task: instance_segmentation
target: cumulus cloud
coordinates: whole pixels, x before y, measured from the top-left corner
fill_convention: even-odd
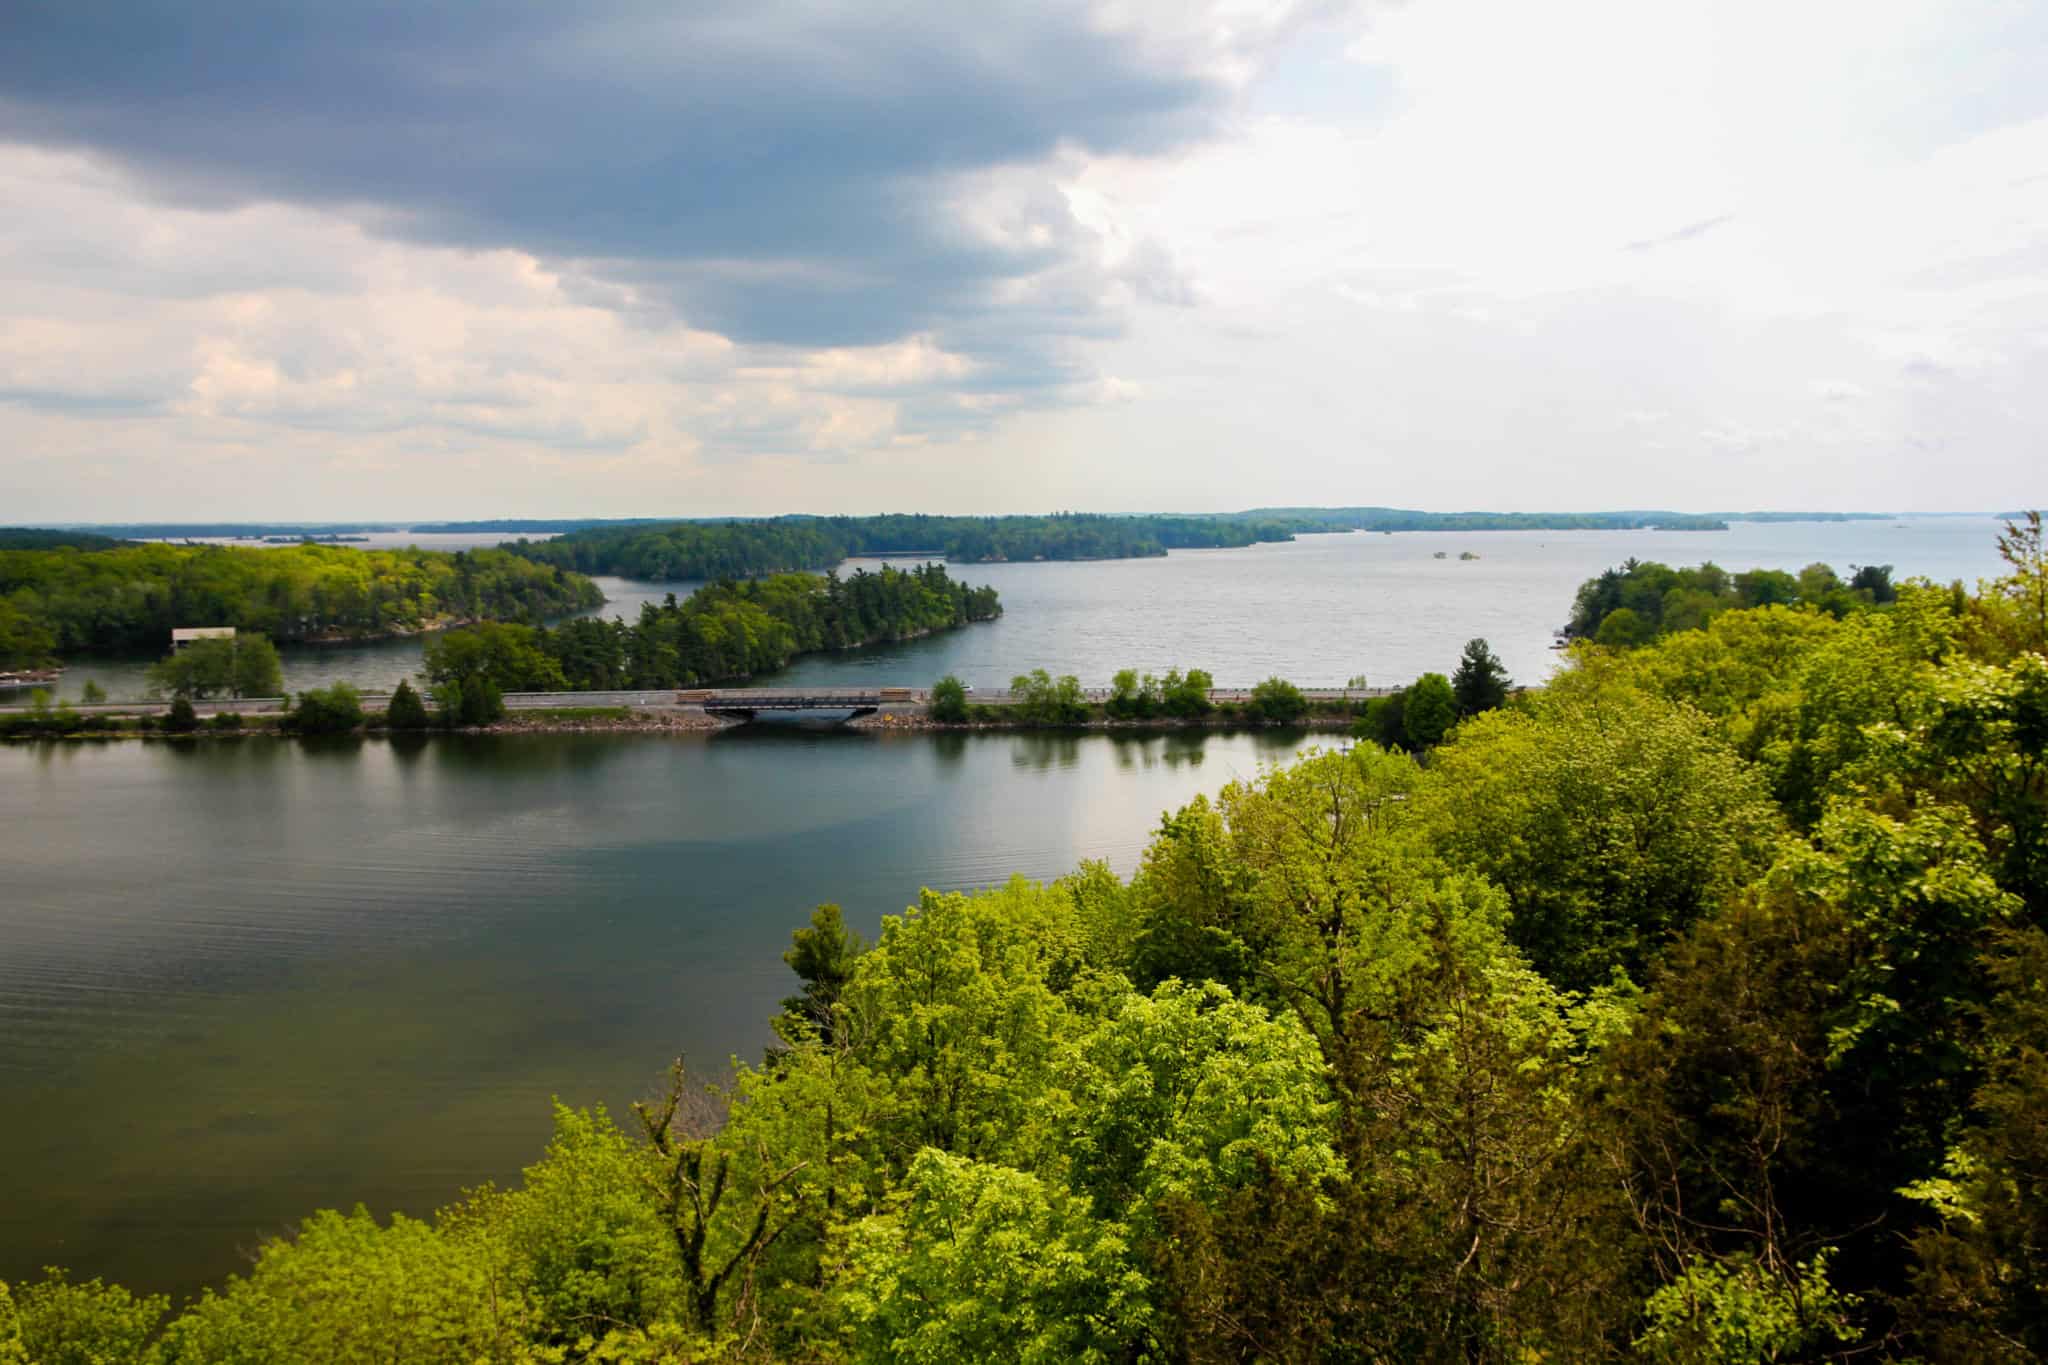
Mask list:
[[[425,513],[468,514],[481,481],[507,511],[673,512],[1350,502],[1726,506],[1760,500],[1898,507],[2038,502],[2038,435],[2048,415],[2048,101],[2034,68],[2048,13],[1995,0],[1733,0],[1369,3],[1328,0],[1062,0],[1031,6],[673,3],[231,6],[223,0],[134,0],[115,8],[26,0],[9,8],[0,67],[0,491],[38,515],[166,515],[150,498],[195,497],[194,513],[389,515],[397,486]]]

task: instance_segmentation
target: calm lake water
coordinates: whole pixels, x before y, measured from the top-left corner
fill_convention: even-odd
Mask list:
[[[1852,564],[1893,564],[1897,575],[1974,581],[2001,571],[1993,540],[2001,523],[1989,518],[1944,517],[1872,522],[1733,523],[1727,533],[1523,532],[1323,535],[1239,549],[1178,552],[1153,560],[951,566],[957,578],[998,587],[1006,612],[998,622],[904,644],[803,659],[766,682],[789,685],[926,684],[951,671],[977,688],[1002,687],[1016,674],[1039,666],[1102,686],[1124,666],[1159,672],[1173,666],[1207,668],[1221,684],[1249,684],[1275,674],[1305,685],[1339,685],[1361,672],[1376,685],[1402,685],[1428,670],[1450,671],[1466,639],[1485,636],[1518,680],[1540,681],[1555,663],[1549,645],[1582,581],[1630,557],[1690,565],[1709,558],[1734,571],[1755,567],[1795,570],[1819,560],[1847,575]],[[420,669],[420,640],[285,649],[286,686],[295,691],[341,679],[380,692]],[[90,679],[116,698],[142,695],[147,659],[77,662],[63,678],[58,695],[75,698]],[[609,601],[600,614],[636,618],[642,603],[700,586],[599,578]],[[492,541],[488,536],[449,536],[429,549]],[[873,569],[879,560],[843,564]]]
[[[947,890],[1068,872],[1083,858],[1103,858],[1128,875],[1161,813],[1296,751],[1300,736],[884,736],[754,728],[715,736],[540,735],[306,744],[270,739],[0,747],[0,1094],[0,1278],[16,1279],[49,1262],[151,1288],[185,1290],[244,1266],[243,1251],[321,1205],[428,1213],[470,1184],[515,1178],[547,1140],[550,1096],[624,1109],[677,1053],[716,1071],[733,1055],[757,1059],[778,1001],[796,986],[779,956],[816,902],[838,900],[865,934],[928,886]]]
[[[752,728],[715,736],[508,736],[316,745],[273,740],[0,747],[0,1258],[0,1279],[55,1262],[147,1287],[186,1290],[240,1266],[242,1251],[319,1205],[428,1212],[468,1184],[512,1178],[546,1140],[549,1097],[624,1106],[679,1052],[710,1068],[760,1052],[776,1002],[794,986],[779,955],[814,903],[837,899],[866,932],[926,887],[977,887],[1016,873],[1050,878],[1093,856],[1128,874],[1162,812],[1292,752],[1299,740],[1277,737],[867,736]],[[1007,610],[1000,621],[909,644],[799,661],[778,683],[926,682],[950,671],[983,688],[1037,665],[1102,684],[1119,667],[1207,666],[1225,684],[1279,674],[1306,684],[1397,683],[1452,664],[1467,637],[1487,636],[1519,679],[1541,680],[1554,663],[1548,644],[1581,580],[1630,556],[1742,568],[1889,562],[1903,575],[1972,579],[1997,572],[1993,520],[1738,525],[1727,534],[1521,533],[1306,537],[1294,543],[1108,563],[962,566],[962,577],[998,586]],[[290,651],[287,680],[295,690],[341,677],[380,690],[419,666],[418,641]],[[140,662],[68,674],[65,696],[96,676],[118,697],[140,687]],[[611,613],[693,586],[605,582]]]

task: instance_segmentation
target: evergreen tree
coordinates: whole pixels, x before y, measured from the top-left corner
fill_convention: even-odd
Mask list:
[[[431,721],[423,701],[408,680],[402,679],[392,694],[387,707],[386,723],[393,731],[425,729]]]
[[[1510,680],[1504,666],[1482,637],[1467,642],[1459,665],[1452,678],[1452,687],[1459,717],[1464,718],[1501,706],[1506,701]]]

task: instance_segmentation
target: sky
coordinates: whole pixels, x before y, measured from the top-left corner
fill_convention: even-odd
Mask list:
[[[1388,505],[1438,510],[1751,509],[1998,511],[2048,502],[2048,14],[2038,0],[1400,0],[1039,0],[1026,4],[488,0],[251,6],[226,0],[11,0],[0,12],[0,522],[547,517],[885,512],[1205,511],[1268,505]]]

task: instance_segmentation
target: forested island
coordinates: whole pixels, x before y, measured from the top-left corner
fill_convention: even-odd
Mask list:
[[[851,576],[782,574],[759,580],[728,580],[707,585],[680,602],[671,593],[663,604],[644,604],[637,622],[582,617],[551,628],[509,624],[486,624],[447,632],[427,644],[426,676],[443,711],[474,723],[497,718],[496,698],[505,691],[590,691],[684,687],[774,671],[804,653],[897,641],[996,618],[1002,609],[993,588],[972,588],[949,577],[943,565],[930,564],[909,570],[855,571]]]
[[[587,578],[504,551],[488,549],[451,553],[306,545],[271,548],[153,544],[0,550],[0,668],[37,666],[70,652],[159,652],[177,626],[230,626],[281,641],[363,639],[415,632],[471,619],[538,620],[601,604],[603,597]]]
[[[0,1289],[0,1360],[504,1362],[1146,1360],[2021,1362],[2048,1353],[2048,557],[2038,519],[2006,536],[2010,572],[1973,594],[1914,581],[1884,605],[1838,615],[1807,605],[1736,606],[1635,649],[1580,644],[1550,686],[1457,720],[1418,758],[1371,744],[1306,758],[1166,815],[1132,879],[1092,862],[1055,882],[921,896],[868,946],[823,905],[784,955],[796,978],[767,1055],[715,1092],[677,1065],[665,1093],[622,1116],[557,1106],[554,1138],[515,1189],[475,1191],[429,1219],[326,1211],[264,1244],[251,1271],[186,1306],[61,1274]]]
[[[1847,580],[1826,563],[1810,563],[1796,575],[1782,570],[1755,569],[1733,574],[1711,562],[1677,570],[1661,563],[1631,559],[1583,584],[1576,595],[1571,616],[1559,633],[1566,640],[1596,640],[1605,645],[1630,648],[1674,631],[1698,629],[1726,610],[1777,605],[1810,607],[1836,617],[1895,601],[1891,565],[1851,566]]]
[[[1043,517],[956,517],[913,515],[858,517],[780,517],[772,520],[591,527],[544,542],[514,542],[508,550],[571,569],[649,579],[710,578],[829,568],[847,557],[927,554],[959,562],[1104,559],[1159,556],[1171,549],[1238,546],[1291,538],[1293,528],[1277,522],[1229,517],[1117,516],[1062,514]]]
[[[603,523],[579,527],[547,542],[511,542],[506,549],[567,568],[646,579],[708,578],[827,568],[848,557],[924,553],[959,562],[1105,559],[1161,556],[1174,549],[1227,548],[1291,540],[1298,534],[1350,531],[1428,531],[1601,529],[1726,530],[1718,518],[1661,512],[1564,514],[1432,513],[1386,508],[1273,508],[1214,515],[1095,515],[972,517],[893,515],[862,517],[781,517],[763,520]]]

